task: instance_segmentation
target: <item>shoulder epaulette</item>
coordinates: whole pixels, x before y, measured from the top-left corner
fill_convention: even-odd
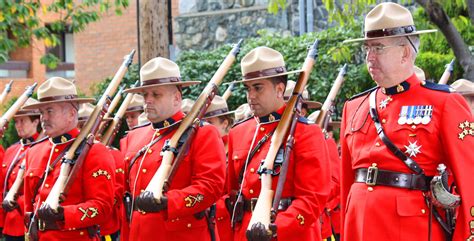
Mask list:
[[[31,147],[42,142],[43,142],[49,138],[50,137],[46,136],[38,140],[31,143],[30,146]]]
[[[300,122],[306,124],[312,124],[312,122],[308,119],[306,117],[300,116],[298,118],[298,122]]]
[[[348,99],[348,100],[352,100],[362,96],[364,96],[368,94],[374,90],[378,88],[378,86],[376,86],[374,87],[369,89],[355,95]]]
[[[143,124],[132,127],[131,130],[133,130],[147,126],[151,124],[151,122],[150,122]]]
[[[253,115],[249,117],[238,122],[234,123],[234,126],[233,124],[232,128],[236,126],[249,120],[253,118],[254,116]]]
[[[438,84],[433,82],[427,81],[423,81],[421,84],[422,87],[433,90],[438,91],[445,92],[449,93],[454,92],[453,88],[448,85],[442,84]]]

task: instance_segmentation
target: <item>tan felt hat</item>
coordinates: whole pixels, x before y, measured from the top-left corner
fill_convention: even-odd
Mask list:
[[[303,103],[307,105],[309,109],[316,109],[321,108],[322,104],[320,102],[314,101],[310,101],[309,93],[306,87],[305,88],[302,94],[303,102]],[[286,89],[284,95],[285,102],[286,101],[288,101],[292,94],[293,90],[296,85],[296,82],[294,81],[288,80],[290,81],[287,81]]]
[[[457,79],[453,84],[452,82],[451,87],[455,89],[456,92],[464,96],[474,96],[474,84],[473,82],[466,79]]]
[[[17,118],[15,117],[32,116],[40,116],[40,113],[38,109],[24,109],[22,108],[12,117]],[[32,98],[28,98],[24,105],[22,106],[24,106],[35,104],[39,102],[37,100]]]
[[[235,111],[229,111],[228,106],[225,99],[223,97],[215,95],[213,99],[204,116],[204,119],[207,118],[222,116],[233,114],[234,114]]]
[[[142,95],[138,94],[134,94],[125,112],[125,113],[138,112],[143,112],[144,110],[144,98]]]

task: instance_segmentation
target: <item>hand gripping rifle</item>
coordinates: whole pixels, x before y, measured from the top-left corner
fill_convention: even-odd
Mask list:
[[[9,120],[18,112],[28,99],[30,97],[31,97],[37,85],[36,81],[34,84],[26,88],[26,89],[23,93],[15,102],[3,115],[0,119],[0,136],[3,136],[4,129],[5,129]]]
[[[228,88],[226,90],[222,96],[225,101],[227,101],[230,96],[232,95],[232,91],[233,91],[235,87],[235,83],[230,83]]]
[[[208,106],[211,104],[212,100],[217,92],[218,87],[236,59],[236,57],[240,51],[240,46],[243,40],[241,39],[232,49],[228,54],[203,91],[198,98],[190,111],[185,117],[179,127],[173,135],[171,139],[167,141],[162,150],[163,156],[162,163],[152,178],[145,191],[140,196],[150,196],[150,192],[158,203],[161,203],[161,199],[170,186],[174,175],[186,153],[185,152],[192,142],[197,128],[200,124],[200,120],[204,115]]]
[[[127,93],[127,94],[121,105],[117,111],[112,121],[105,132],[102,136],[101,139],[101,143],[105,145],[106,146],[110,146],[119,130],[122,122],[122,118],[123,118],[128,107],[131,102],[132,98],[134,94],[132,93]],[[138,81],[133,85],[134,86],[138,85]]]
[[[46,209],[50,208],[54,211],[57,211],[60,202],[64,201],[68,191],[80,169],[81,168],[85,158],[94,142],[95,136],[97,134],[98,128],[103,116],[107,111],[111,96],[113,96],[128,68],[132,63],[135,50],[131,50],[133,51],[127,56],[126,56],[122,64],[107,88],[99,100],[96,106],[79,134],[71,145],[69,149],[63,157],[59,176],[45,201],[41,206],[40,209]]]
[[[269,226],[275,221],[281,197],[281,192],[283,188],[286,177],[290,155],[293,147],[294,139],[294,132],[299,115],[298,111],[301,107],[301,102],[302,94],[310,76],[317,54],[318,39],[311,46],[309,50],[302,69],[295,87],[285,109],[281,119],[276,128],[270,142],[270,148],[258,171],[261,179],[261,190],[250,221],[247,230],[247,237],[252,240],[256,240],[255,238],[251,238],[252,234],[257,234],[256,229],[260,229],[263,225],[268,233],[273,233]],[[282,152],[283,144],[285,137],[287,140],[285,151],[281,168],[275,168],[275,164],[280,157]],[[279,179],[277,189],[275,195],[272,189],[272,177],[279,174]]]
[[[5,88],[0,96],[0,105],[4,103],[5,100],[7,95],[8,95],[9,92],[10,94],[12,83],[13,85],[13,80],[11,80],[5,87]]]
[[[26,159],[23,159],[21,163],[16,177],[13,184],[4,197],[4,199],[2,205],[4,207],[14,207],[19,192],[22,187],[23,183],[24,172],[25,172]],[[6,184],[7,180],[5,180],[5,186],[4,191],[8,191],[6,189]]]
[[[122,97],[123,92],[125,87],[125,83],[124,85],[121,85],[119,91],[118,89],[117,93],[112,100],[108,106],[108,107],[107,111],[103,117],[103,121],[100,124],[98,134],[100,140],[103,132],[106,127],[106,123],[107,124],[105,120],[110,117],[115,109],[119,103]]]
[[[347,68],[347,64],[344,64],[344,65],[340,70],[338,75],[325,101],[322,107],[319,111],[319,114],[316,119],[315,122],[321,129],[326,130],[329,123],[331,112],[331,110],[334,104],[335,99],[345,79],[344,78]]]
[[[455,59],[451,59],[453,60],[448,64],[444,67],[446,67],[444,72],[438,83],[439,84],[447,84],[454,69],[454,67]]]

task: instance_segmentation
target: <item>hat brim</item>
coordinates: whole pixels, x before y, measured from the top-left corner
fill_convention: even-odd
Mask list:
[[[322,103],[315,101],[303,101],[303,104],[306,104],[308,109],[318,109],[322,107]]]
[[[66,102],[72,103],[76,103],[80,104],[85,103],[91,103],[95,101],[97,101],[93,98],[75,98],[77,99],[58,100],[49,101],[39,102],[34,104],[28,105],[21,107],[24,109],[36,109],[42,106],[51,104],[60,103],[68,103]]]
[[[223,113],[215,115],[204,117],[201,119],[205,119],[203,120],[215,117],[225,116],[226,115],[235,114],[235,109],[234,111],[230,111]]]
[[[26,114],[16,114],[12,117],[15,118],[21,117],[32,116],[39,116],[42,114],[38,113],[28,113]]]
[[[429,30],[423,30],[412,33],[407,34],[395,35],[390,36],[386,36],[371,38],[366,38],[368,37],[361,38],[344,40],[343,43],[359,42],[361,41],[374,40],[388,38],[401,37],[417,35],[429,33],[436,32],[439,30],[433,29]]]
[[[182,87],[187,87],[201,83],[201,81],[183,81],[181,82],[173,82],[156,84],[141,86],[124,90],[124,93],[140,93],[144,90],[146,89],[160,87],[160,86],[175,85],[179,85]]]
[[[300,69],[301,70],[295,70],[281,73],[273,75],[265,76],[258,77],[249,79],[244,79],[231,82],[225,83],[226,84],[241,83],[253,81],[258,80],[271,78],[275,77],[288,75],[291,74],[300,73],[304,71]]]

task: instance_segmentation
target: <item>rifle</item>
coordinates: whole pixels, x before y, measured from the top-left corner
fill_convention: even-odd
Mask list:
[[[328,125],[331,113],[331,109],[334,105],[334,101],[344,81],[344,77],[346,73],[347,65],[348,64],[344,64],[344,65],[340,70],[338,75],[325,101],[321,109],[319,110],[319,114],[316,119],[315,122],[317,124],[324,130],[326,130]]]
[[[5,87],[5,88],[0,96],[0,105],[4,103],[5,100],[7,95],[8,95],[9,92],[10,94],[12,83],[13,85],[13,80],[11,80]]]
[[[162,150],[162,154],[163,158],[160,166],[153,176],[145,191],[139,196],[141,196],[151,192],[159,204],[163,195],[168,189],[176,171],[185,154],[186,150],[193,141],[196,130],[200,124],[200,120],[204,115],[208,106],[211,104],[212,100],[217,92],[218,87],[236,59],[236,57],[240,51],[240,46],[243,40],[241,39],[232,49],[228,54],[203,91],[198,98],[190,111],[185,117],[179,127],[173,135],[171,139],[167,141]]]
[[[125,85],[121,85],[119,90],[117,92],[113,99],[110,103],[108,107],[107,113],[103,116],[103,120],[104,120],[110,117],[112,113],[115,109],[120,101],[125,87]],[[99,131],[97,132],[100,138],[101,138],[101,134],[102,134],[104,130],[106,125],[105,121],[102,121],[100,124]]]
[[[133,51],[127,56],[126,56],[122,64],[107,88],[99,100],[91,115],[85,124],[80,133],[76,138],[62,159],[62,162],[59,175],[44,203],[41,205],[40,209],[46,209],[50,208],[55,211],[57,211],[60,201],[64,201],[67,195],[67,193],[82,165],[85,158],[94,142],[95,136],[97,134],[98,128],[103,116],[107,110],[110,100],[120,83],[128,68],[132,63],[135,50],[131,50]]]
[[[233,83],[230,83],[228,88],[226,90],[222,96],[225,101],[229,100],[228,99],[232,94],[232,92],[235,86],[234,87],[235,83],[231,82]]]
[[[127,94],[121,105],[107,129],[105,133],[102,135],[101,139],[101,143],[107,146],[110,146],[113,141],[115,136],[118,132],[119,131],[123,116],[125,115],[126,110],[128,107],[131,101],[134,94],[132,93],[127,93]],[[132,86],[136,86],[138,84],[138,80],[137,82]]]
[[[8,110],[4,113],[0,119],[0,136],[3,136],[4,130],[9,120],[18,112],[28,99],[30,97],[31,97],[37,85],[36,81],[34,84],[26,88],[26,89],[23,93]]]
[[[14,182],[11,187],[6,194],[3,201],[3,206],[7,205],[9,206],[13,206],[13,203],[16,201],[18,192],[22,186],[23,184],[23,179],[25,170],[26,160],[27,159],[23,159]],[[7,182],[7,180],[4,181]]]
[[[450,63],[445,66],[445,70],[443,74],[438,83],[439,84],[447,84],[454,69],[454,67],[455,57]]]
[[[261,190],[250,221],[247,230],[247,234],[252,233],[252,229],[258,229],[258,223],[263,224],[266,230],[271,233],[270,227],[270,223],[275,221],[281,196],[281,191],[283,187],[287,172],[289,159],[294,141],[294,132],[299,113],[298,112],[301,107],[302,94],[309,78],[317,55],[317,51],[318,39],[311,46],[309,50],[302,69],[295,87],[284,111],[282,117],[275,130],[270,142],[270,148],[258,171],[261,181]],[[282,150],[282,143],[287,136],[286,152],[284,156],[283,164],[279,171],[273,168],[277,158],[281,158]],[[279,174],[279,180],[277,190],[275,197],[272,188],[272,177]]]

